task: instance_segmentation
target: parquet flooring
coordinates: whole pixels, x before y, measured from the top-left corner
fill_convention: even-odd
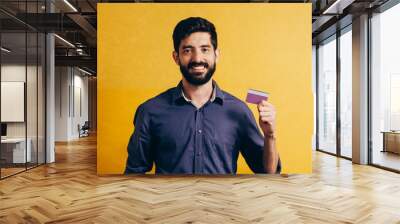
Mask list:
[[[36,168],[15,176],[0,181],[0,223],[374,223],[400,223],[400,175],[368,166],[353,165],[351,162],[318,152],[314,154],[314,173],[310,175],[290,175],[286,177],[271,175],[255,176],[251,175],[206,177],[202,176],[114,176],[100,177],[96,175],[96,144],[94,136],[66,144],[56,144],[56,163]]]
[[[2,177],[6,177],[14,174],[25,170],[25,166],[24,168],[1,168],[1,173]]]

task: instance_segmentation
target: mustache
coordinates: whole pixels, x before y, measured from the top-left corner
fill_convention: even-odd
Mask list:
[[[209,64],[205,62],[191,62],[188,64],[188,68],[193,68],[195,66],[204,66],[206,68],[210,67],[209,66]]]

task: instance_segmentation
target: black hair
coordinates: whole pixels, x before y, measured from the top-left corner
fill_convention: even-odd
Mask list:
[[[179,22],[174,29],[173,33],[173,37],[174,47],[175,51],[179,53],[179,49],[180,43],[182,40],[190,35],[195,32],[206,32],[210,34],[211,38],[211,42],[214,48],[214,50],[217,49],[217,35],[216,30],[214,24],[203,18],[199,17],[189,17]]]

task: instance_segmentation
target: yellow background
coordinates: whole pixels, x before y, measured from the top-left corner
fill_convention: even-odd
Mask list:
[[[154,3],[110,4],[98,4],[98,129],[97,168],[98,174],[116,174],[123,173],[126,161],[128,140],[133,131],[133,116],[138,105],[171,87],[175,87],[181,78],[179,68],[172,59],[173,44],[172,33],[175,26],[180,20],[192,16],[198,16],[206,18],[216,26],[221,54],[214,78],[222,89],[244,100],[248,88],[270,92],[270,101],[277,108],[277,146],[283,166],[282,173],[310,173],[312,169],[312,157],[311,153],[313,125],[313,105],[311,63],[311,4],[267,4],[263,3],[223,4],[158,4]],[[241,156],[238,162],[238,173],[252,173]],[[258,122],[258,113],[255,105],[249,105],[255,116]]]

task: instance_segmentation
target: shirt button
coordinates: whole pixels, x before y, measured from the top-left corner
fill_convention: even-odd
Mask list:
[[[199,128],[198,133],[201,134],[202,132],[201,128],[200,130]]]
[[[201,156],[201,152],[200,152],[196,155]]]

